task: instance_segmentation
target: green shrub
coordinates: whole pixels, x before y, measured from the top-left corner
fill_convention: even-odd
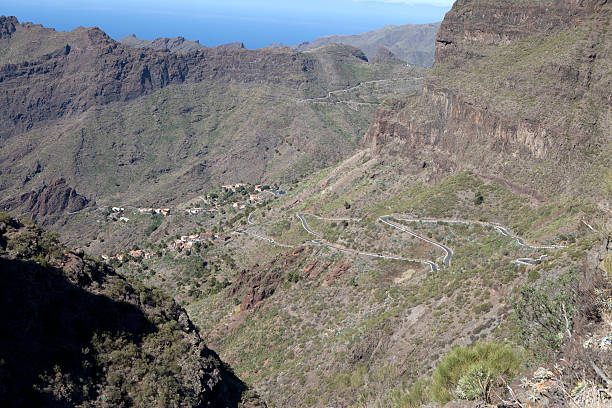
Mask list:
[[[433,376],[432,392],[435,400],[441,403],[445,403],[457,397],[482,398],[487,400],[490,387],[489,382],[492,384],[498,376],[514,377],[518,372],[521,366],[521,357],[509,346],[497,343],[478,343],[473,346],[467,347],[457,347],[452,350],[435,369]]]
[[[149,236],[156,230],[160,227],[163,221],[164,216],[157,214],[153,214],[155,215],[152,215],[151,223],[145,232],[147,236]]]
[[[572,329],[573,317],[576,311],[576,300],[577,282],[571,271],[554,280],[546,280],[538,286],[531,284],[524,285],[513,299],[513,304],[515,312],[514,317],[518,325],[520,338],[524,345],[534,351],[546,353],[558,349],[567,331]]]
[[[418,408],[430,401],[430,392],[427,381],[421,379],[415,383],[406,391],[396,391],[392,393],[392,406],[395,408]]]
[[[4,212],[0,212],[0,223],[4,223],[7,225],[11,225],[13,221],[12,217],[8,213]]]
[[[606,256],[602,262],[601,267],[602,270],[607,273],[608,277],[612,279],[612,254],[611,254],[607,256]]]
[[[467,373],[459,379],[456,391],[457,396],[461,399],[470,400],[474,400],[481,399],[490,402],[489,394],[494,381],[495,377],[491,369],[481,364],[475,364],[469,368]]]

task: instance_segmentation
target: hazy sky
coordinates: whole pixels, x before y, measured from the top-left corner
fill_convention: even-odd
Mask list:
[[[0,0],[0,15],[15,15],[22,21],[30,21],[61,30],[71,30],[78,26],[98,26],[116,39],[133,33],[144,39],[153,39],[159,37],[174,37],[180,35],[190,39],[198,39],[202,44],[209,45],[241,41],[249,48],[258,48],[274,43],[293,44],[314,39],[320,36],[336,34],[353,34],[375,29],[391,24],[424,23],[440,21],[454,2],[450,0],[217,0],[179,0],[173,1],[141,0]]]

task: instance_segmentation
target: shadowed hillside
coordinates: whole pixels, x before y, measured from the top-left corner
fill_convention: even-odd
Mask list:
[[[184,310],[159,292],[130,283],[107,267],[94,261],[80,253],[69,252],[58,244],[53,236],[32,225],[23,225],[0,212],[0,269],[2,277],[0,284],[0,305],[4,324],[0,330],[0,405],[5,406],[45,406],[68,407],[85,404],[123,406],[188,406],[237,407],[242,400],[249,407],[259,405],[255,397],[242,397],[247,388],[203,343]]]

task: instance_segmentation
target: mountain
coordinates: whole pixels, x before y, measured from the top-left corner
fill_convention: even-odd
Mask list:
[[[287,49],[248,50],[232,46],[177,53],[161,50],[132,48],[115,41],[97,28],[78,28],[71,32],[60,32],[30,23],[19,23],[15,17],[1,17],[0,22],[0,94],[3,102],[0,106],[0,189],[5,208],[14,208],[15,198],[64,178],[67,186],[101,205],[119,201],[133,204],[176,203],[196,197],[206,189],[229,181],[257,183],[299,178],[348,156],[358,145],[380,101],[388,95],[389,84],[395,93],[410,93],[421,85],[423,70],[392,64],[369,64],[361,52],[353,47],[332,45],[304,52]]]
[[[67,185],[65,179],[61,178],[48,185],[43,185],[37,190],[25,193],[18,197],[5,201],[3,211],[17,213],[35,221],[52,224],[60,217],[66,213],[76,213],[88,207],[92,207],[94,203],[79,194],[73,189]]]
[[[167,50],[171,52],[190,52],[207,49],[208,47],[201,45],[198,40],[193,41],[185,39],[184,37],[168,38],[158,38],[154,40],[141,40],[133,34],[118,40],[118,42],[124,45],[136,48],[146,48],[163,51],[163,50]],[[244,44],[236,41],[235,43],[223,44],[213,48],[229,50],[232,49],[245,49]]]
[[[611,97],[609,22],[610,4],[605,1],[585,1],[578,4],[568,1],[536,1],[528,7],[482,1],[457,1],[442,23],[437,37],[436,60],[434,68],[426,78],[423,92],[417,96],[398,100],[380,109],[364,141],[364,145],[379,148],[400,142],[406,146],[406,155],[427,151],[435,155],[437,163],[448,169],[469,169],[489,177],[510,180],[547,193],[570,191],[576,195],[587,192],[592,196],[604,198],[602,181],[595,174],[605,174],[612,160],[609,149],[612,132],[610,125]]]
[[[149,286],[180,303],[210,349],[272,407],[434,407],[531,406],[535,408],[608,406],[612,395],[610,345],[612,318],[612,199],[610,27],[612,5],[606,0],[459,0],[448,13],[437,34],[435,64],[430,71],[408,67],[388,47],[376,49],[373,59],[357,47],[332,43],[303,52],[284,48],[257,50],[207,50],[183,53],[126,47],[111,40],[79,47],[79,41],[102,34],[91,28],[62,34],[5,18],[0,42],[8,47],[0,57],[13,59],[27,52],[38,57],[4,65],[0,70],[23,74],[3,77],[0,87],[5,98],[0,159],[1,204],[16,214],[52,221],[64,242],[103,259],[132,287]],[[40,79],[65,72],[75,72],[118,90],[107,101],[101,92],[54,92],[73,84]],[[35,251],[46,244],[20,240],[10,243],[13,252]],[[4,233],[0,244],[9,247]]]
[[[227,209],[201,228],[234,232],[229,242],[178,253],[167,243],[160,258],[145,265],[163,272],[153,277],[130,264],[122,267],[153,285],[178,282],[170,291],[182,300],[197,325],[208,329],[208,341],[271,405],[286,406],[476,407],[481,406],[588,407],[609,405],[610,400],[597,390],[610,388],[609,328],[612,321],[610,221],[612,206],[610,64],[611,4],[607,1],[507,1],[474,0],[456,2],[442,24],[437,39],[436,62],[426,76],[424,88],[412,94],[389,98],[379,108],[357,154],[286,187],[287,195],[271,197],[241,213]],[[227,282],[216,295],[205,289],[193,290],[201,272],[208,282]],[[182,231],[200,229],[183,223]],[[223,311],[211,316],[210,309]]]
[[[390,25],[377,30],[355,35],[338,35],[322,37],[310,42],[305,42],[292,47],[298,50],[303,50],[315,48],[331,43],[351,45],[364,51],[368,59],[375,58],[381,46],[386,47],[400,59],[412,65],[428,67],[433,64],[435,48],[435,37],[441,23],[431,23],[418,25],[410,24],[398,26]]]
[[[166,296],[125,279],[110,268],[79,252],[70,251],[58,243],[55,237],[31,223],[24,224],[0,212],[0,268],[2,275],[0,287],[3,322],[0,343],[0,379],[0,401],[4,407],[31,406],[47,406],[62,407],[92,405],[99,406],[195,406],[236,407],[242,402],[251,407],[262,406],[258,400],[218,357],[214,352],[207,348],[184,310]]]

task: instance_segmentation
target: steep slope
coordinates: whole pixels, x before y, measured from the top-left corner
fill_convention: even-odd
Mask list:
[[[6,201],[3,205],[2,211],[19,213],[19,214],[35,221],[43,221],[51,224],[56,220],[55,217],[59,217],[66,213],[75,213],[80,211],[89,206],[94,206],[92,202],[78,193],[68,185],[64,179],[59,179],[48,185],[43,185],[38,190],[25,193],[11,200]]]
[[[413,158],[416,152],[429,152],[438,167],[449,169],[468,168],[489,177],[498,177],[549,193],[567,191],[575,194],[588,189],[591,196],[602,196],[602,180],[594,175],[605,173],[611,164],[612,106],[611,45],[610,38],[612,5],[607,1],[593,0],[584,2],[564,1],[510,2],[480,1],[457,1],[442,23],[437,39],[436,64],[428,76],[421,94],[412,98],[398,100],[380,109],[364,141],[366,146],[389,147]]]
[[[386,47],[400,59],[412,65],[428,67],[433,64],[435,48],[435,37],[441,23],[433,23],[419,25],[410,24],[399,26],[390,25],[377,30],[355,35],[339,35],[322,37],[310,42],[304,42],[293,47],[298,50],[303,50],[316,48],[329,43],[334,43],[350,45],[361,49],[369,59],[375,58],[381,46]]]
[[[176,53],[128,47],[114,41],[96,27],[63,33],[30,24],[20,24],[13,18],[3,18],[1,45],[8,55],[18,55],[22,60],[0,65],[0,189],[3,201],[10,200],[62,178],[82,195],[101,204],[117,202],[145,205],[182,202],[215,185],[231,182],[269,183],[282,178],[295,179],[346,157],[356,148],[378,105],[390,87],[398,95],[412,92],[420,87],[424,71],[395,64],[369,64],[361,52],[351,47],[333,45],[305,52],[283,49],[251,50],[216,48],[187,53]],[[342,91],[338,97],[329,98],[334,91]]]
[[[167,254],[177,257],[176,264],[202,265],[215,257],[225,260],[177,276],[184,286],[177,289],[197,324],[206,328],[214,348],[273,403],[279,406],[360,406],[405,407],[462,398],[492,400],[500,406],[517,405],[544,407],[599,405],[578,389],[590,390],[604,407],[610,401],[597,390],[610,387],[609,329],[612,318],[609,266],[609,222],[612,206],[610,64],[610,5],[608,1],[482,1],[458,1],[443,24],[438,38],[437,61],[422,93],[385,102],[363,142],[366,150],[287,189],[287,194],[241,217],[224,218],[223,233],[237,232],[227,245],[179,254],[169,249],[148,265],[170,275]],[[501,342],[525,354],[520,375],[492,379],[493,393],[467,396],[459,386],[471,379],[464,371],[448,382],[444,392],[428,395],[444,372],[431,376],[455,346],[471,346],[483,342]],[[229,285],[215,293],[193,290],[202,275],[208,284],[222,280]],[[478,402],[454,401],[448,407],[485,405]],[[158,280],[136,265],[136,274]]]
[[[109,406],[190,406],[237,407],[247,389],[203,342],[183,309],[158,291],[149,290],[136,283],[131,283],[108,267],[85,256],[68,250],[59,245],[55,238],[34,225],[25,225],[12,219],[5,213],[0,213],[0,268],[2,275],[0,286],[0,303],[3,319],[0,340],[0,403],[4,406],[45,406],[66,407],[80,405]],[[246,406],[259,406],[258,398],[244,396]]]

